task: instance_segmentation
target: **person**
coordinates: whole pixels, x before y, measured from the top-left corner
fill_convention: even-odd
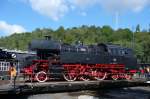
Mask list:
[[[10,84],[12,84],[13,82],[14,86],[15,88],[15,82],[17,74],[17,72],[16,67],[12,64],[14,63],[10,63],[9,74],[10,72]]]
[[[150,66],[147,66],[146,69],[146,77],[149,78],[150,72]]]

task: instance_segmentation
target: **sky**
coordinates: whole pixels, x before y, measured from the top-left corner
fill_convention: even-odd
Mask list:
[[[30,32],[36,29],[37,28],[49,28],[56,29],[61,26],[64,26],[65,28],[78,27],[84,25],[94,25],[102,27],[102,26],[107,25],[111,26],[113,29],[124,28],[129,28],[133,30],[133,32],[137,24],[140,24],[141,28],[145,29],[149,28],[150,20],[150,0],[0,0],[0,36],[8,36],[16,32],[19,33],[26,32]]]

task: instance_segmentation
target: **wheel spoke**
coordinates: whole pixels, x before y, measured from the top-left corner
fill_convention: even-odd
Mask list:
[[[118,80],[119,76],[118,74],[114,74],[111,76],[113,80]]]
[[[90,79],[91,78],[87,75],[81,75],[79,79],[83,81],[89,81]]]
[[[133,77],[129,74],[125,74],[125,79],[127,80],[131,80],[132,78]]]
[[[75,81],[77,77],[75,73],[64,73],[63,76],[66,81]]]
[[[106,78],[107,74],[105,71],[105,73],[101,72],[97,72],[97,73],[94,78],[97,80],[104,80]]]

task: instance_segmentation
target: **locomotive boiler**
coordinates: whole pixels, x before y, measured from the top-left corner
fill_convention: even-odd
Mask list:
[[[24,67],[22,71],[24,74],[33,77],[31,78],[40,82],[44,82],[50,80],[63,79],[69,81],[81,80],[85,81],[90,80],[95,80],[114,79],[112,80],[125,79],[130,80],[134,74],[135,73],[137,72],[137,61],[133,53],[132,49],[119,46],[120,45],[108,44],[87,45],[85,45],[80,42],[77,44],[71,44],[73,45],[62,43],[61,41],[57,41],[53,40],[50,36],[46,36],[46,39],[37,40],[33,40],[29,45],[29,50],[37,52],[36,53],[37,58],[32,60],[31,64]]]

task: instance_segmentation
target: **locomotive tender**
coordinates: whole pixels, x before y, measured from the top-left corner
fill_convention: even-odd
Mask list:
[[[83,80],[85,81],[90,80],[98,80],[111,79],[115,80],[120,79],[127,79],[127,80],[131,79],[133,75],[137,72],[137,61],[133,53],[132,49],[119,46],[120,45],[107,44],[87,45],[82,44],[84,43],[80,43],[72,45],[61,43],[63,42],[53,40],[50,36],[46,36],[46,39],[38,40],[33,40],[29,45],[29,50],[36,51],[36,54],[37,58],[33,60],[32,59],[32,64],[29,65],[24,67],[22,71],[24,74],[30,76],[34,79],[40,82],[44,82],[48,80],[64,79],[68,81]]]

